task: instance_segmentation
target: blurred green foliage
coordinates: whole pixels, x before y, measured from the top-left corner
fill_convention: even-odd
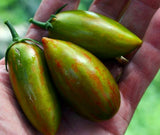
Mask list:
[[[35,13],[41,1],[42,0],[1,0],[0,5],[0,20],[1,24],[4,20],[10,20],[10,22],[14,25],[21,24],[28,21],[29,18],[34,16]],[[80,2],[78,9],[87,10],[92,2],[94,0],[81,0],[81,4]]]
[[[81,0],[80,4],[79,5],[78,9],[84,10],[88,10],[89,8],[89,7],[93,1],[94,0]]]
[[[160,127],[160,120],[159,116],[160,112],[160,106],[159,102],[160,96],[160,70],[157,75],[152,82],[148,88],[141,101],[137,108],[132,120],[127,131],[125,135],[159,135],[160,133],[159,129]],[[14,25],[22,25],[27,22],[30,17],[33,17],[41,1],[42,0],[0,0],[0,57],[1,59],[4,55],[4,51],[9,43],[10,42],[7,38],[7,41],[3,41],[1,37],[2,34],[5,34],[1,32],[1,27],[4,27],[3,22],[6,20],[10,20],[10,22]],[[84,10],[88,10],[89,7],[93,0],[81,0],[81,2],[78,8],[79,9]],[[7,34],[3,36],[7,37]]]
[[[160,120],[159,116],[160,112],[160,101],[159,103],[160,95],[160,69],[159,71],[150,85],[146,91],[136,110],[132,120],[129,126],[125,135],[159,135],[160,133]]]
[[[10,20],[11,23],[15,25],[23,23],[26,21],[28,21],[28,18],[32,17],[34,14],[38,6],[41,1],[42,0],[1,0],[0,5],[0,22],[3,22],[5,20]]]

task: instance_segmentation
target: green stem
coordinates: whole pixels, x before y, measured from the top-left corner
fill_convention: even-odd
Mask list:
[[[29,22],[34,24],[44,29],[48,30],[53,28],[51,21],[54,20],[52,19],[57,17],[55,15],[51,15],[49,19],[45,22],[43,22],[37,21],[32,18],[29,19]]]
[[[63,5],[63,6],[58,9],[55,13],[55,15],[53,14],[51,15],[49,19],[45,22],[43,22],[37,21],[32,18],[29,19],[29,22],[34,24],[44,29],[48,30],[53,28],[51,21],[53,21],[53,18],[56,18],[56,13],[57,14],[64,8],[68,5],[66,4]]]
[[[12,35],[13,41],[15,42],[19,40],[20,38],[18,34],[14,28],[9,22],[10,21],[8,21],[3,22],[7,25]]]
[[[35,24],[35,25],[40,27],[44,29],[46,29],[46,24],[47,26],[46,22],[43,22],[37,21],[32,18],[30,18],[29,21],[31,23]]]
[[[63,9],[69,4],[64,4],[63,6],[58,9],[55,13],[56,14],[57,14],[63,10],[61,9]]]
[[[10,23],[9,21],[7,21],[3,22],[7,25],[11,33],[12,37],[12,41],[13,41],[9,46],[6,51],[5,56],[5,66],[7,71],[8,71],[7,66],[8,56],[8,52],[11,47],[14,43],[19,41],[20,39],[19,35],[18,34],[14,28]]]
[[[20,42],[24,42],[29,41],[35,43],[33,44],[37,43],[35,44],[41,44],[39,42],[33,39],[27,38],[21,39],[18,34],[14,28],[9,22],[10,21],[8,21],[3,22],[7,25],[12,35],[13,41],[9,46],[6,51],[5,56],[5,65],[7,72],[8,70],[7,65],[8,57],[8,53],[11,47],[16,43]]]

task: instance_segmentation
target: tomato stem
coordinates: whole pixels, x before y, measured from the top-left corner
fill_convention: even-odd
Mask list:
[[[16,43],[21,42],[25,42],[29,41],[33,43],[33,45],[39,44],[40,46],[41,43],[33,39],[27,38],[25,38],[21,39],[18,34],[14,28],[9,22],[10,21],[7,21],[3,22],[7,25],[12,35],[13,40],[7,49],[5,55],[5,61],[6,71],[8,71],[7,65],[8,57],[8,53],[11,47]]]
[[[52,21],[56,19],[56,14],[57,14],[65,7],[68,5],[66,4],[64,5],[58,9],[55,13],[55,14],[52,14],[49,19],[45,22],[43,22],[35,20],[32,18],[29,19],[29,22],[34,24],[44,29],[48,30],[53,28],[53,26],[51,22]]]
[[[63,9],[69,4],[64,4],[63,6],[58,9],[55,13],[56,14],[57,14],[63,10],[61,9]]]
[[[7,25],[12,35],[13,40],[12,38],[12,40],[15,42],[19,41],[20,38],[18,34],[14,28],[10,23],[9,21],[8,21],[3,22]]]
[[[37,21],[32,18],[29,19],[29,22],[34,24],[44,29],[48,30],[53,28],[51,21],[54,20],[52,19],[57,17],[55,15],[51,15],[49,19],[45,22],[43,22]]]

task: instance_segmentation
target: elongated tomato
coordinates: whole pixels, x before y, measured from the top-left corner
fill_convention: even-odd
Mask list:
[[[26,116],[35,128],[39,131],[45,135],[55,135],[56,132],[58,128],[60,121],[60,111],[57,99],[55,95],[54,87],[53,87],[49,73],[46,63],[43,51],[36,44],[34,44],[38,42],[32,39],[21,39],[14,28],[13,27],[8,21],[5,21],[5,23],[8,27],[9,28],[12,35],[13,40],[9,47],[8,48],[5,55],[6,67],[7,72],[8,70],[7,65],[8,63],[9,70],[9,74],[12,86],[17,99],[22,109]]]
[[[49,30],[49,37],[51,38],[63,40],[72,42],[86,49],[91,52],[95,55],[101,58],[110,58],[122,56],[127,54],[134,50],[135,48],[140,47],[140,46],[142,42],[137,36],[122,25],[114,20],[111,19],[102,15],[93,12],[87,11],[77,10],[74,10],[70,11],[64,11],[57,14],[51,19],[45,23],[39,23],[31,19],[30,21],[35,24],[41,27],[45,28]]]
[[[41,132],[45,135],[54,135],[57,130],[59,124],[60,118],[60,113],[57,100],[55,95],[53,86],[52,85],[46,64],[43,51],[38,47],[37,46],[25,43],[15,43],[10,49],[8,53],[8,62],[10,79],[17,99],[22,109],[27,117],[34,126]]]
[[[46,63],[43,51],[36,45],[37,41],[28,38],[26,39],[21,39],[12,25],[7,21],[5,21],[5,23],[8,27],[9,28],[12,35],[13,40],[12,42],[6,51],[5,57],[6,67],[7,72],[8,70],[7,65],[8,63],[9,70],[9,74],[12,86],[17,99],[24,113],[29,120],[36,129],[45,135],[55,135],[56,132],[58,128],[60,121],[60,111],[57,99],[55,95],[54,87],[53,87],[49,73]]]
[[[65,100],[81,115],[91,120],[96,121],[105,120],[111,118],[117,111],[119,107],[120,103],[120,95],[117,84],[112,76],[108,70],[94,55],[70,42],[65,41],[46,38],[43,38],[42,41],[43,43],[45,56],[54,81],[58,91]]]

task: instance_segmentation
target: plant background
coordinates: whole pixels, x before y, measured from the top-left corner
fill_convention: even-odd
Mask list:
[[[160,116],[159,118],[160,110],[160,100],[159,102],[160,96],[160,73],[159,71],[150,85],[142,98],[142,99],[137,108],[129,126],[125,134],[126,135],[159,135],[160,133]],[[28,18],[33,17],[35,12],[38,7],[41,0],[1,0],[0,3],[0,58],[4,57],[5,52],[7,47],[11,41],[11,37],[10,33],[8,29],[4,24],[3,21],[8,20],[13,24],[20,36],[24,36],[28,27],[29,27]],[[81,0],[81,2],[78,9],[87,10],[92,1],[93,0]]]

